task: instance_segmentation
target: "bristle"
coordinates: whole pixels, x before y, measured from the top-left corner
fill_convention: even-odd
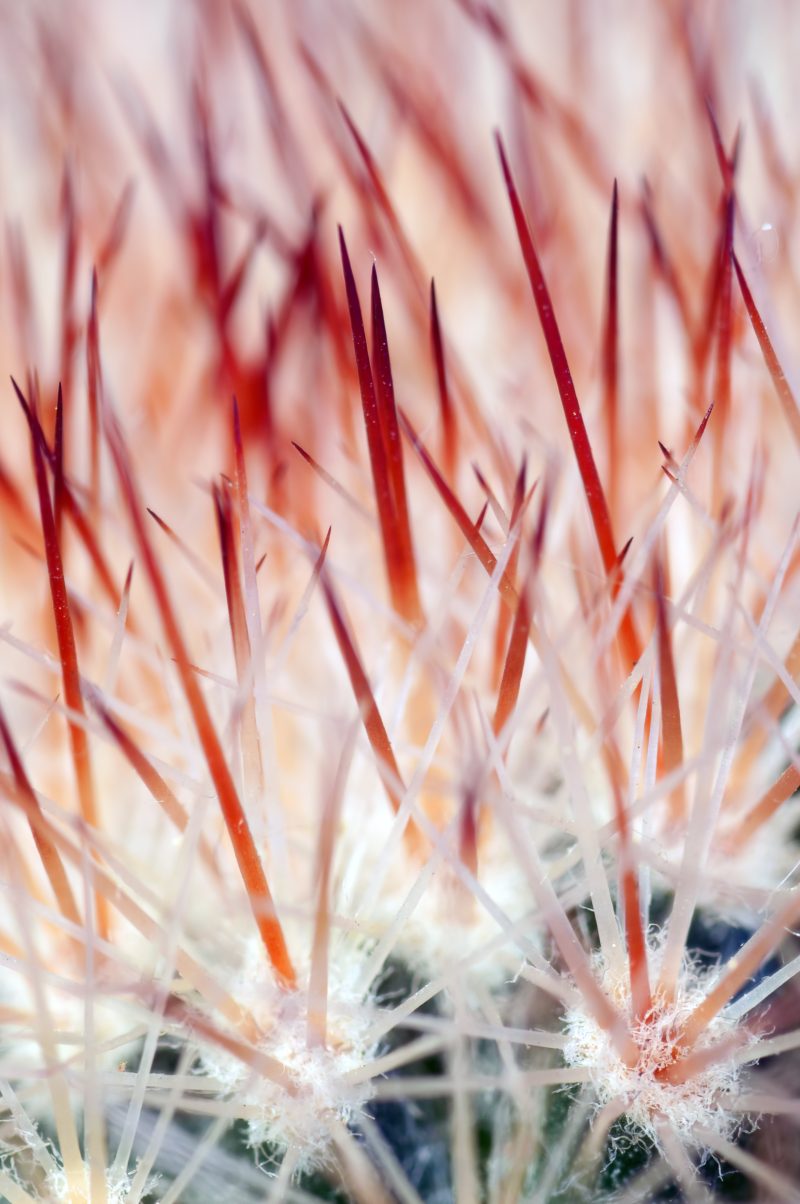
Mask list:
[[[434,281],[431,279],[430,294],[430,320],[431,342],[436,375],[442,432],[442,460],[445,478],[453,485],[458,452],[458,429],[456,415],[448,384],[444,347],[443,343]]]
[[[100,364],[97,300],[98,282],[97,271],[92,272],[90,308],[86,348],[90,454],[90,494],[93,506],[97,506],[99,502],[100,468],[100,399],[102,387]]]
[[[53,485],[53,499],[52,503],[55,537],[59,550],[63,543],[63,516],[65,487],[64,486],[64,414],[62,389],[59,384],[55,413],[52,461]]]
[[[268,55],[266,46],[260,36],[249,10],[245,4],[234,0],[232,10],[246,45],[260,85],[262,98],[273,140],[287,172],[288,177],[298,196],[304,197],[310,190],[308,173],[301,144],[295,132],[292,119],[279,89]]]
[[[42,822],[41,808],[31,785],[3,713],[0,708],[0,733],[17,787],[18,797],[28,816],[32,836],[58,905],[63,916],[79,929],[82,923],[80,913],[60,856],[57,849],[48,838]]]
[[[172,650],[183,688],[216,792],[250,905],[268,957],[279,982],[289,990],[295,985],[296,977],[280,923],[276,914],[271,893],[250,829],[207,707],[191,670],[183,639],[158,560],[152,546],[143,516],[143,509],[132,478],[122,437],[113,418],[106,413],[105,430],[123,495],[135,533],[141,556],[158,608],[165,633]]]
[[[378,764],[382,783],[393,811],[398,813],[405,792],[405,788],[391,743],[353,638],[330,579],[323,573],[322,584],[335,636],[350,679],[352,690],[358,705],[365,731]],[[413,821],[405,829],[405,836],[413,850],[418,850],[422,837]],[[320,555],[324,556],[327,545],[327,538]]]
[[[97,255],[96,266],[96,275],[105,281],[122,249],[127,234],[132,212],[135,195],[135,186],[132,180],[128,180],[123,187],[112,215],[106,235],[101,244]]]
[[[167,783],[146,757],[132,737],[112,715],[103,702],[99,692],[95,691],[89,694],[89,701],[117,745],[147,789],[178,831],[185,832],[189,822],[189,815]],[[216,859],[207,841],[201,837],[200,844],[200,854],[208,868],[216,874],[218,870]]]
[[[377,164],[342,100],[337,100],[338,107],[356,146],[367,173],[370,185],[375,195],[379,209],[386,219],[420,299],[423,292],[423,274],[416,256],[410,244],[383,182],[382,175]]]
[[[456,1],[498,47],[502,58],[526,102],[535,110],[545,115],[551,120],[589,182],[601,190],[605,190],[610,177],[596,139],[592,137],[579,114],[556,96],[542,78],[518,54],[511,32],[501,17],[487,5],[470,0]]]
[[[720,976],[718,981],[687,1020],[680,1035],[682,1049],[689,1049],[719,1011],[738,991],[758,969],[769,954],[781,940],[786,929],[796,922],[800,914],[800,891],[796,888],[788,893],[788,897],[741,948]]]
[[[693,340],[693,326],[689,308],[684,289],[671,258],[666,249],[653,209],[653,196],[648,182],[645,178],[642,187],[642,214],[650,245],[652,257],[656,271],[672,296],[679,313],[683,328],[689,341]]]
[[[495,661],[493,677],[498,684],[498,692],[493,721],[493,729],[496,736],[502,730],[516,704],[530,631],[530,600],[525,598],[526,583],[518,590],[519,599],[514,613],[507,607],[500,607],[495,642]],[[515,541],[506,570],[511,580],[515,580],[520,551],[520,533],[524,496],[524,464],[517,479],[510,519],[510,532]],[[533,563],[538,563],[538,558],[534,554]]]
[[[65,699],[68,708],[82,717],[84,713],[76,644],[60,549],[45,470],[44,438],[38,421],[12,377],[12,383],[30,430],[35,476],[60,661]],[[99,823],[88,740],[83,726],[70,722],[69,729],[71,751],[82,817],[90,827],[97,828]],[[96,897],[98,928],[102,936],[108,936],[108,912],[104,899]],[[58,411],[62,413],[60,389]]]
[[[167,522],[147,506],[147,512],[174,545],[178,548],[199,577],[215,593],[217,589],[217,581],[208,568],[192,549],[182,540]]]
[[[497,686],[500,681],[509,631],[513,620],[513,615],[509,607],[501,605],[498,610],[494,644],[494,661],[492,671],[492,685]],[[502,513],[501,522],[508,533],[519,532],[521,525],[521,513],[525,497],[525,483],[526,463],[524,459],[515,483],[511,507],[511,512],[508,518]],[[506,574],[512,583],[516,583],[520,550],[520,539],[516,537],[507,563]],[[494,498],[497,513],[500,509]]]
[[[418,617],[419,602],[415,597],[415,579],[411,562],[410,537],[407,533],[407,515],[397,514],[393,485],[397,487],[396,474],[399,449],[391,448],[395,466],[391,476],[387,453],[388,431],[385,436],[383,426],[389,422],[388,417],[381,418],[358,294],[343,234],[340,227],[339,240],[367,439],[387,576],[393,603],[398,614],[410,621]],[[382,385],[382,410],[393,409],[393,393],[387,399],[386,390],[391,388],[389,376],[389,385],[384,378]],[[402,478],[402,464],[400,460],[399,471]],[[383,371],[388,360],[387,350]]]
[[[758,137],[762,146],[762,151],[767,167],[771,182],[778,191],[784,204],[791,202],[793,194],[793,186],[790,173],[778,143],[772,114],[763,91],[758,81],[752,77],[749,82],[749,89]]]
[[[213,492],[214,507],[217,513],[217,524],[219,532],[219,547],[222,554],[223,577],[225,584],[225,595],[228,599],[228,618],[236,663],[236,674],[241,686],[246,679],[251,658],[245,613],[245,604],[242,600],[242,589],[237,560],[233,524],[231,520],[228,485],[214,485]]]
[[[619,202],[617,180],[613,186],[609,227],[607,262],[607,288],[603,337],[603,405],[606,427],[609,492],[608,501],[610,522],[619,511],[618,499],[620,471],[619,446],[619,339],[618,266],[618,236]]]
[[[72,395],[72,361],[77,332],[77,324],[75,312],[75,301],[79,234],[71,167],[67,160],[64,168],[61,195],[62,245],[62,268],[60,318],[59,380],[68,402]]]
[[[234,532],[232,510],[227,486],[215,487],[214,498],[217,515],[226,594],[238,684],[241,695],[241,741],[246,795],[248,802],[263,797],[264,779],[261,744],[257,720],[257,683],[261,674],[253,672],[254,660],[260,665],[261,636],[252,546],[252,538],[238,407],[234,401],[234,442],[236,469],[236,499],[240,519],[239,528],[241,557],[237,556],[237,543]],[[244,590],[248,592],[248,605],[245,604]],[[241,558],[243,569],[241,576],[239,565]],[[243,591],[242,576],[246,580]]]
[[[766,791],[756,805],[751,808],[745,815],[736,821],[735,826],[729,838],[729,844],[732,849],[740,849],[748,844],[754,835],[800,787],[800,772],[795,765],[789,765],[770,788]]]
[[[419,593],[408,509],[401,438],[397,417],[388,344],[376,268],[373,263],[371,282],[372,323],[373,343],[372,359],[379,425],[381,433],[392,505],[392,516],[394,531],[394,546],[387,556],[395,571],[396,577],[395,593],[398,612],[413,628],[422,627],[424,620]]]
[[[496,142],[519,241],[556,381],[569,432],[587,499],[604,568],[614,583],[615,595],[619,588],[617,572],[617,555],[608,507],[595,462],[583,417],[548,290],[530,232],[508,164],[502,142],[498,134]],[[640,646],[630,611],[626,610],[620,625],[620,641],[626,669],[630,670],[639,658]]]
[[[311,966],[309,974],[309,999],[307,1011],[307,1038],[309,1046],[325,1046],[327,1039],[327,1020],[329,973],[329,947],[331,927],[331,888],[334,869],[334,850],[337,828],[339,824],[344,793],[355,747],[356,727],[355,723],[342,751],[332,785],[323,798],[316,863],[317,901],[311,955]]]
[[[656,607],[662,734],[662,763],[664,775],[671,775],[680,769],[684,760],[684,748],[681,715],[672,643],[672,635],[667,613],[667,590],[665,566],[659,558],[656,563],[655,597]],[[678,824],[685,815],[686,800],[683,786],[679,785],[672,793],[670,803],[671,822]]]
[[[795,440],[800,448],[800,412],[793,392],[782,369],[737,257],[732,252],[732,259],[745,307],[784,414]]]
[[[716,482],[714,492],[717,508],[721,502],[722,492],[722,477],[726,448],[724,436],[730,420],[731,390],[732,293],[732,252],[735,197],[732,191],[727,193],[725,202],[724,235],[721,240],[721,256],[719,298],[717,303],[718,313],[717,349],[715,371],[714,398],[717,410],[715,429],[718,435],[716,458]]]
[[[714,151],[726,194],[731,194],[733,190],[735,171],[740,143],[740,130],[737,130],[733,150],[730,156],[725,151],[717,119],[711,99],[706,95],[705,106],[711,132]]]
[[[454,493],[449,487],[426,449],[417,435],[406,414],[401,409],[400,414],[401,425],[445,504],[481,564],[490,577],[494,572],[497,564],[497,559],[480,533],[479,524],[474,524]],[[505,603],[512,611],[516,609],[518,601],[517,593],[506,571],[498,584],[498,590]]]
[[[625,935],[627,947],[633,1017],[637,1020],[645,1020],[650,1013],[653,1005],[648,964],[648,954],[639,887],[639,868],[634,854],[630,825],[620,783],[614,782],[612,787],[614,794],[615,821],[619,842],[619,876],[625,923]]]
[[[10,225],[6,232],[6,246],[12,285],[14,316],[26,370],[30,370],[36,362],[36,341],[35,318],[31,287],[28,253],[22,228],[17,225]]]
[[[372,521],[372,517],[367,509],[354,497],[305,449],[292,440],[292,445],[302,458],[325,483],[331,489],[340,497],[341,497],[352,510],[366,520]]]

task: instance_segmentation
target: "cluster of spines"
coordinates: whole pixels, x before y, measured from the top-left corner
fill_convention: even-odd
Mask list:
[[[539,515],[521,575],[517,558],[531,496],[522,466],[514,478],[507,516],[488,488],[484,512],[473,522],[459,497],[456,480],[463,422],[487,430],[462,380],[456,390],[465,415],[454,406],[435,292],[431,286],[429,319],[442,425],[440,468],[407,414],[397,406],[377,274],[371,275],[372,349],[368,344],[352,269],[341,237],[345,290],[390,602],[403,635],[398,644],[406,655],[426,619],[414,551],[401,446],[405,436],[479,563],[496,585],[506,615],[498,627],[494,736],[499,741],[518,698],[528,643],[551,665],[577,716],[591,712],[538,622],[537,574],[542,563],[549,493],[541,487]],[[247,817],[202,690],[149,528],[122,433],[102,392],[95,283],[87,331],[91,498],[98,504],[100,433],[103,427],[141,565],[149,582],[264,950],[280,990],[296,990],[297,972]],[[179,801],[94,690],[82,681],[61,552],[64,515],[69,515],[116,610],[126,609],[131,577],[119,591],[65,466],[63,404],[56,405],[52,448],[44,433],[33,382],[26,395],[17,390],[30,430],[38,503],[68,718],[68,729],[82,819],[90,830],[99,826],[86,731],[86,702],[91,706],[148,789],[180,829],[188,823]],[[712,115],[709,128],[723,183],[718,238],[702,320],[696,331],[687,317],[696,380],[689,451],[680,464],[664,447],[664,470],[677,488],[685,487],[687,468],[710,419],[700,403],[712,354],[714,382],[712,512],[725,516],[726,431],[730,425],[733,276],[795,439],[798,409],[734,250],[736,145],[726,154]],[[593,605],[597,616],[610,606],[614,666],[608,673],[634,674],[642,653],[643,607],[631,601],[637,581],[626,573],[626,557],[611,531],[620,500],[605,496],[547,285],[502,144],[501,163],[525,264],[540,317],[607,581]],[[213,489],[222,556],[226,601],[239,686],[246,699],[241,723],[245,779],[258,784],[261,772],[250,663],[258,646],[252,611],[255,574],[242,427],[236,408],[230,426],[234,474]],[[674,997],[688,926],[697,901],[697,882],[681,876],[659,982],[651,984],[635,850],[619,753],[609,732],[603,750],[610,784],[619,886],[635,1025]],[[206,190],[204,211],[187,213],[198,283],[215,308],[226,379],[242,375],[227,330],[228,317],[247,270],[245,257],[224,284],[213,223],[219,187],[206,105],[199,87],[193,99]],[[395,814],[409,795],[364,660],[326,563],[328,538],[319,541],[314,568],[381,779]],[[629,1020],[611,1005],[554,890],[538,879],[538,865],[531,878],[540,912],[549,921],[556,947],[598,1020],[612,1034],[622,1058],[635,1063]],[[674,1065],[691,1062],[694,1044],[715,1014],[748,982],[800,910],[791,893],[694,1011],[677,1039]],[[65,922],[88,933],[61,858],[75,855],[44,817],[6,720],[0,730],[14,781],[12,799],[26,813],[41,860]],[[666,564],[657,556],[653,574],[660,689],[660,773],[681,777],[683,735],[667,602]],[[574,111],[556,101],[517,57],[508,30],[490,10],[465,2],[462,7],[498,45],[527,101],[550,112],[589,175],[605,175]],[[604,409],[610,477],[616,481],[623,455],[618,413],[618,193],[613,187],[606,320],[603,344]],[[346,108],[338,106],[368,181],[366,208],[386,221],[418,295],[424,276],[374,157]],[[324,990],[318,989],[330,924],[328,891],[333,857],[332,816],[327,810],[314,943],[315,1008],[309,1008],[309,1039],[325,1043]],[[584,838],[582,853],[601,944],[614,947],[618,928],[589,808],[577,819]],[[155,1003],[162,1018],[233,1051],[255,1068],[258,1054],[171,994]],[[729,833],[729,847],[741,846],[797,788],[797,770],[791,764]],[[466,790],[457,855],[467,875],[479,881],[482,808],[475,790]],[[120,897],[95,841],[92,848],[96,936],[107,939],[110,900]],[[438,834],[430,816],[406,806],[408,853],[422,862]],[[277,101],[268,58],[251,17],[237,7],[238,17],[271,104]],[[645,193],[644,208],[657,268],[679,301],[681,293]],[[65,190],[65,295],[75,295],[75,217],[69,185]],[[512,544],[504,562],[481,530],[493,501]],[[340,309],[328,288],[320,297],[347,380]],[[123,193],[100,264],[101,275],[121,241],[128,201]],[[166,189],[166,154],[153,129],[140,122],[143,141]],[[63,306],[62,361],[68,365],[77,340],[71,302]],[[693,830],[680,780],[671,798],[672,821]],[[297,290],[307,289],[313,263],[314,216],[306,258],[298,255]],[[289,121],[278,118],[279,141],[302,179]],[[786,699],[778,681],[762,705],[774,721]],[[73,1163],[80,1158],[62,1110],[62,1152]],[[335,95],[319,62],[304,54],[320,90]],[[770,726],[763,724],[741,755],[751,758]],[[304,449],[302,455],[330,483],[337,484],[321,462]],[[648,697],[643,710],[645,743],[654,721]],[[130,900],[126,914],[149,926]],[[643,695],[638,684],[630,694],[635,707]],[[792,673],[794,648],[784,662]],[[748,514],[740,522],[746,538]]]

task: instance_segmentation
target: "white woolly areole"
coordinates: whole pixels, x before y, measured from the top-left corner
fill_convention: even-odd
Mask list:
[[[705,1066],[682,1082],[673,1083],[658,1077],[658,1073],[673,1063],[675,1045],[689,1016],[708,994],[720,974],[718,968],[703,971],[687,960],[681,970],[674,1002],[668,1005],[655,998],[650,1012],[640,1021],[631,1020],[629,1033],[639,1050],[639,1061],[632,1067],[621,1058],[608,1033],[583,1006],[567,1012],[564,1019],[567,1037],[563,1055],[568,1065],[588,1068],[599,1108],[615,1100],[623,1106],[626,1120],[659,1146],[658,1126],[665,1122],[688,1148],[696,1148],[702,1144],[694,1134],[701,1125],[728,1139],[741,1125],[743,1116],[726,1109],[725,1097],[735,1092],[743,1067],[733,1051]],[[736,1034],[750,1043],[757,1039],[722,1012],[715,1017],[692,1048],[699,1052]],[[599,956],[596,961],[598,981],[620,1011],[633,1017],[629,982],[612,976]]]
[[[355,986],[364,955],[346,947],[330,951],[326,1046],[309,1043],[307,989],[288,992],[278,988],[264,964],[263,949],[258,941],[250,942],[240,978],[235,987],[236,998],[250,1010],[264,1034],[258,1049],[280,1064],[292,1087],[288,1091],[285,1085],[256,1072],[239,1060],[211,1047],[202,1051],[204,1071],[219,1081],[226,1093],[234,1097],[249,1125],[249,1141],[252,1146],[268,1145],[282,1151],[291,1149],[297,1160],[298,1171],[329,1163],[332,1122],[346,1124],[361,1111],[372,1093],[370,1078],[351,1085],[347,1075],[360,1069],[375,1056],[375,1040],[370,1037],[371,1019],[364,995]],[[300,983],[307,982],[307,969],[298,966]]]
[[[89,1167],[84,1166],[84,1180],[82,1184],[70,1184],[64,1170],[60,1168],[50,1173],[47,1179],[48,1200],[53,1204],[90,1204],[92,1198]],[[107,1199],[108,1204],[125,1204],[128,1199],[131,1185],[130,1177],[126,1175],[113,1175],[109,1169],[105,1175]]]

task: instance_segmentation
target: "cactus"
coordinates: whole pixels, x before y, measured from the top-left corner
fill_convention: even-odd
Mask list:
[[[261,1200],[478,1204],[800,1199],[797,1155],[798,787],[798,413],[788,332],[795,313],[796,174],[787,109],[799,17],[791,7],[472,0],[125,5],[119,0],[4,7],[4,244],[0,474],[0,887],[0,1197],[14,1204],[244,1204]]]

